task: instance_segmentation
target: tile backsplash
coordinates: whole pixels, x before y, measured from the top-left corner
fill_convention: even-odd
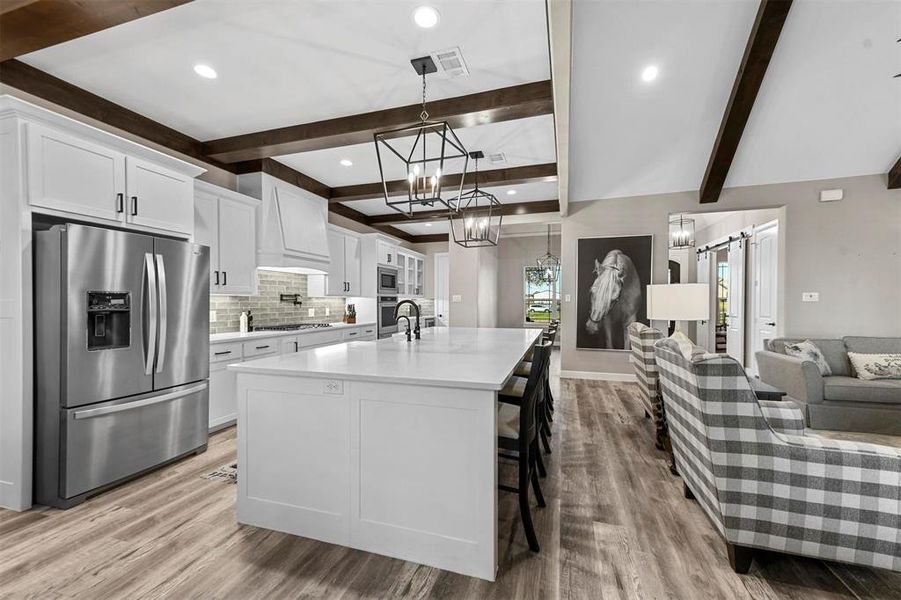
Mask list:
[[[231,296],[211,295],[210,300],[210,334],[239,331],[240,313],[248,310],[252,311],[255,325],[273,325],[295,323],[336,322],[341,321],[345,308],[344,298],[307,298],[307,275],[269,271],[257,271],[258,285],[258,296]],[[279,294],[299,294],[303,304],[296,307],[293,303],[280,301]],[[312,308],[313,316],[308,315]]]

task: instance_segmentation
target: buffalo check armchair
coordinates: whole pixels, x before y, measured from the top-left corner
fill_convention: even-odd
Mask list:
[[[707,354],[697,346],[687,359],[672,340],[662,340],[654,346],[671,441],[688,498],[695,498],[726,540],[730,562],[735,572],[746,573],[750,568],[754,549],[764,549],[879,568],[901,571],[901,449],[872,444],[833,440],[805,434],[803,415],[791,402],[758,402],[741,365],[729,356]]]
[[[653,418],[656,430],[656,447],[661,450],[667,449],[668,442],[666,430],[666,422],[661,399],[658,392],[658,375],[654,350],[654,344],[664,337],[661,332],[640,322],[633,322],[628,327],[631,350],[631,360],[639,386],[640,398],[647,418]]]

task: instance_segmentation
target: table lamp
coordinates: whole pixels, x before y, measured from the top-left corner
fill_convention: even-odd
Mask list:
[[[663,284],[647,286],[647,317],[651,320],[674,321],[701,321],[710,319],[710,295],[709,284],[703,283],[692,283],[690,284]]]

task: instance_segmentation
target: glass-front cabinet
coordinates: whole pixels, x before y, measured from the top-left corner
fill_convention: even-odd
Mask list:
[[[407,297],[422,297],[424,293],[424,257],[421,255],[402,252],[397,252],[398,281],[398,289],[400,294]]]

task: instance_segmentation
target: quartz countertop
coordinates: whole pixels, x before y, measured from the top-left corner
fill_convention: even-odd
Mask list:
[[[235,341],[240,341],[265,338],[290,336],[293,335],[301,335],[309,333],[352,328],[370,326],[374,327],[376,322],[358,322],[353,324],[349,324],[341,322],[330,323],[329,328],[310,328],[286,331],[274,331],[270,330],[262,331],[256,331],[244,333],[238,332],[232,332],[213,334],[210,335],[210,344],[215,343]]]
[[[436,327],[423,330],[421,340],[408,342],[400,335],[371,342],[349,342],[231,365],[229,369],[241,373],[370,381],[459,388],[500,390],[529,349],[541,335],[541,329],[523,329]]]

